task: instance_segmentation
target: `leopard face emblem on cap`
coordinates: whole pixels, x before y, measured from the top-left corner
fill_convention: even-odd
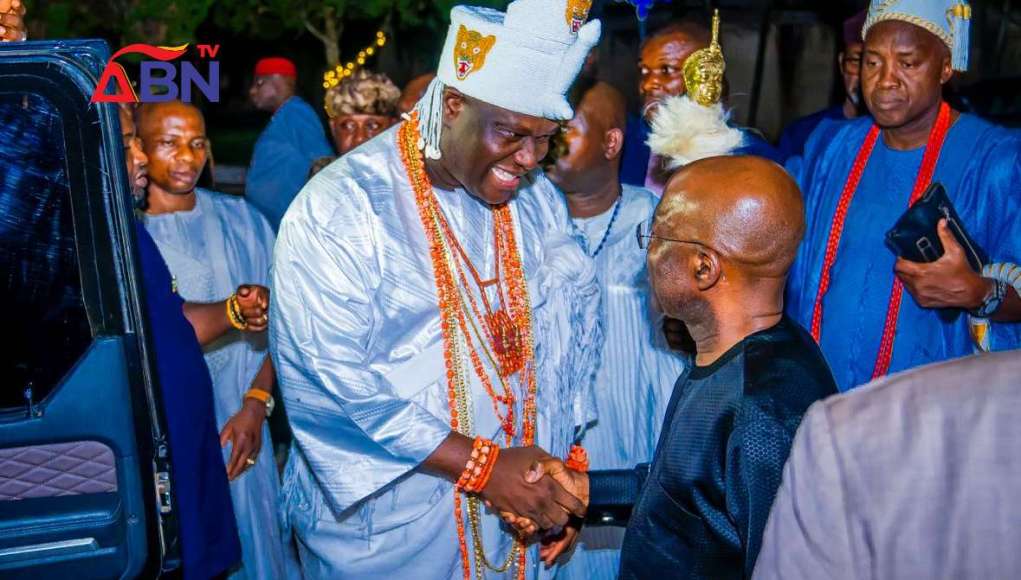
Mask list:
[[[484,65],[487,54],[495,44],[497,38],[492,35],[484,36],[479,32],[468,29],[462,24],[458,31],[454,51],[454,65],[457,79],[463,81],[472,73],[481,69]]]

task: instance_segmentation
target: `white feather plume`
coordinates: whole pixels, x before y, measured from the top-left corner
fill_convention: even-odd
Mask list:
[[[669,97],[661,102],[651,122],[651,133],[647,142],[653,153],[665,158],[669,169],[675,169],[697,160],[710,157],[730,154],[742,145],[745,135],[739,130],[727,125],[729,114],[720,103],[707,107],[699,105],[686,96]]]

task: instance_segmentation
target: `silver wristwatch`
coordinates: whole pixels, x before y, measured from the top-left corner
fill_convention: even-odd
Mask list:
[[[1001,306],[1006,296],[1008,288],[1008,283],[998,279],[986,278],[993,282],[993,288],[990,293],[986,296],[982,304],[976,309],[971,312],[974,317],[981,318],[988,318],[994,314]]]

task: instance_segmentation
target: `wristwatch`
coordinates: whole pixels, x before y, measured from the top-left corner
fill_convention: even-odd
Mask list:
[[[987,295],[980,306],[970,313],[977,318],[988,318],[994,314],[1001,306],[1006,296],[1008,288],[1008,283],[998,279],[986,278],[993,282],[993,288]]]
[[[275,400],[269,392],[259,389],[251,388],[245,395],[244,399],[252,398],[264,403],[266,407],[266,416],[269,417],[271,416],[275,407]]]

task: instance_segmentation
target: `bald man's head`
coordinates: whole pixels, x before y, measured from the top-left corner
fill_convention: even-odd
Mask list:
[[[720,291],[748,296],[760,290],[767,292],[782,287],[804,232],[804,209],[801,195],[796,183],[780,166],[768,160],[752,156],[729,156],[704,159],[687,165],[676,173],[668,184],[656,212],[649,252],[649,269],[657,299],[666,313],[684,319],[685,303],[711,301]],[[675,243],[664,239],[683,240]]]
[[[195,106],[179,101],[146,104],[138,111],[138,129],[149,164],[150,193],[189,194],[194,190],[208,157],[208,145],[203,115]]]
[[[626,120],[626,102],[624,96],[615,88],[605,82],[597,82],[585,92],[576,108],[575,117],[567,123],[562,138],[565,143],[567,152],[557,158],[555,165],[548,172],[548,176],[566,193],[587,193],[610,180],[617,180]]]
[[[164,102],[146,103],[139,106],[136,115],[137,129],[144,140],[144,134],[159,130],[166,119],[173,118],[186,119],[201,126],[204,132],[205,126],[204,115],[195,105],[178,100],[172,100]]]

